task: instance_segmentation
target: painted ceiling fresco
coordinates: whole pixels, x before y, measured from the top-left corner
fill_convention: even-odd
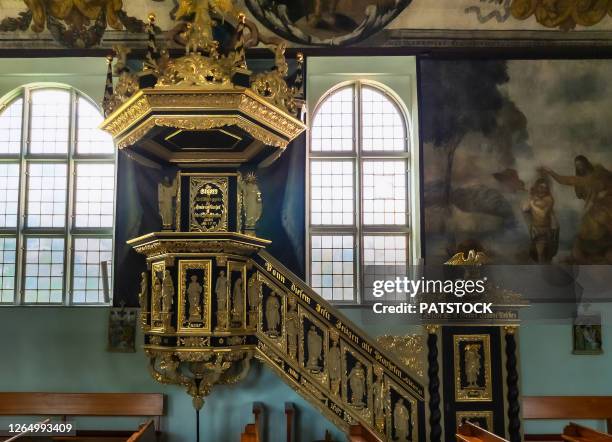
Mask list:
[[[363,41],[385,29],[391,32],[405,30],[416,32],[435,31],[515,31],[519,32],[548,31],[566,34],[566,38],[577,37],[582,31],[612,31],[612,0],[438,0],[434,2],[430,0],[297,0],[289,1],[265,0],[0,0],[0,44],[4,47],[41,47],[50,46],[76,48],[111,46],[113,41],[141,42],[147,15],[152,11],[157,17],[157,31],[172,35],[175,29],[177,16],[180,11],[191,10],[197,4],[205,4],[219,20],[233,23],[238,12],[246,12],[254,30],[257,26],[257,41],[264,44],[279,37],[288,40],[293,46],[335,46],[353,44]]]

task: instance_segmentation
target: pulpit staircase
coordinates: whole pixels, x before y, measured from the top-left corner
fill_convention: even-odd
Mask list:
[[[269,366],[306,399],[340,427],[357,440],[367,441],[380,440],[405,440],[416,441],[425,440],[424,407],[424,388],[415,375],[347,319],[333,306],[318,295],[304,282],[265,251],[261,251],[252,258],[257,281],[261,284],[260,294],[261,300],[260,319],[257,330],[257,357]],[[279,296],[282,302],[280,311],[285,311],[282,326],[284,333],[275,333],[267,328],[265,307],[270,296]],[[310,357],[308,333],[313,328],[319,337],[311,338],[311,345],[322,344],[322,360],[318,367]],[[363,371],[363,395],[360,402],[360,380],[354,380],[355,376],[359,376],[359,366]],[[399,422],[403,415],[407,422]]]

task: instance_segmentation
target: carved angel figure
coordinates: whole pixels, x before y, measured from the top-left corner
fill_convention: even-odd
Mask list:
[[[350,398],[352,405],[359,407],[365,406],[364,399],[365,390],[366,386],[366,373],[364,368],[361,362],[357,361],[355,365],[349,374],[348,378],[351,391],[351,398]]]

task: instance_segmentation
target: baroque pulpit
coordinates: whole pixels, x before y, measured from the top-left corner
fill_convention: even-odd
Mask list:
[[[256,236],[256,226],[268,195],[261,195],[256,166],[273,162],[306,128],[298,117],[302,101],[302,59],[298,54],[297,69],[289,83],[284,43],[273,46],[274,67],[269,72],[250,72],[245,55],[245,17],[239,17],[232,39],[222,44],[213,38],[213,23],[205,2],[196,2],[179,40],[186,46],[184,55],[174,58],[156,43],[151,16],[149,49],[142,71],[129,70],[125,50],[116,48],[118,59],[113,68],[117,80],[114,85],[110,63],[104,104],[107,116],[101,128],[111,133],[118,148],[165,165],[177,171],[158,182],[157,191],[161,229],[127,241],[147,262],[147,270],[140,275],[140,322],[144,332],[144,349],[149,361],[149,372],[159,383],[181,385],[192,398],[194,407],[199,410],[214,385],[236,383],[246,376],[254,357],[267,365],[300,394],[347,433],[352,426],[361,425],[382,440],[425,441],[425,389],[413,372],[385,351],[265,250],[270,241]]]

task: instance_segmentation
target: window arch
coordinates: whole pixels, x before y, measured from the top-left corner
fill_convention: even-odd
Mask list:
[[[87,96],[68,86],[39,84],[22,86],[0,104],[0,304],[108,304],[110,300],[110,286],[114,219],[115,151],[111,137],[97,128],[104,118],[98,108]]]
[[[309,273],[311,286],[325,298],[337,302],[355,302],[368,299],[368,293],[375,279],[390,278],[400,273],[404,275],[409,261],[411,240],[410,219],[410,131],[409,120],[400,99],[383,86],[372,82],[356,81],[335,86],[321,98],[313,113],[309,154]]]

